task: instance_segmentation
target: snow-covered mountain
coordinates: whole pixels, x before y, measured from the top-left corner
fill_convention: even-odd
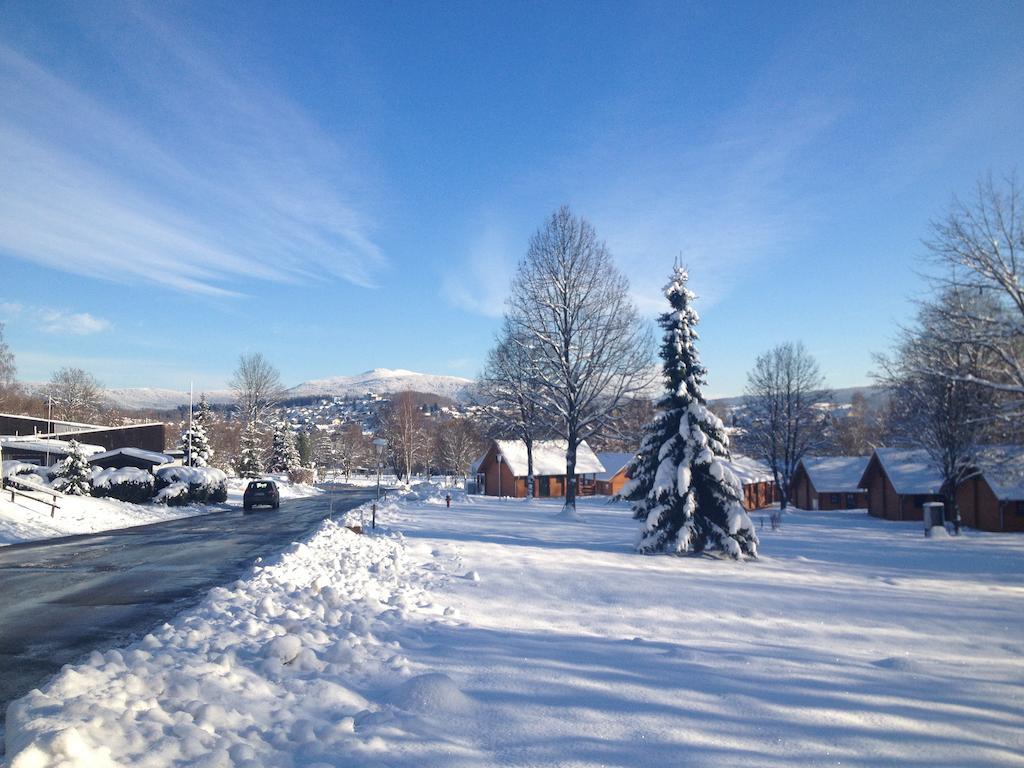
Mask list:
[[[473,383],[470,379],[453,376],[420,373],[406,370],[377,368],[357,375],[332,377],[304,382],[284,391],[284,399],[322,395],[343,397],[363,395],[369,393],[380,395],[408,390],[430,393],[456,400],[465,400]],[[127,410],[171,410],[189,403],[189,392],[157,388],[114,388],[105,390],[106,398],[111,405]],[[228,403],[234,398],[230,390],[206,391],[207,398],[212,403]],[[196,390],[195,397],[198,402],[200,391]]]
[[[338,396],[391,393],[409,390],[434,394],[457,400],[464,399],[473,383],[470,379],[446,375],[425,374],[401,369],[378,368],[360,374],[349,376],[340,376],[308,381],[287,390],[286,397],[298,397],[320,395],[329,395]]]

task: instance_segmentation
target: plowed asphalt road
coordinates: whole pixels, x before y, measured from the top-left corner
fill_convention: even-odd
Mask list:
[[[147,633],[186,608],[198,603],[210,588],[232,582],[246,573],[258,558],[272,556],[311,533],[321,521],[332,514],[337,515],[374,497],[375,490],[335,486],[330,494],[283,502],[278,511],[262,510],[245,513],[239,509],[120,530],[0,547],[0,725],[8,703],[43,683],[60,668],[95,649],[105,650]]]

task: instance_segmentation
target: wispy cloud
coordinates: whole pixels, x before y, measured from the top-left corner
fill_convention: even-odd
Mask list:
[[[457,267],[448,272],[443,279],[443,292],[451,303],[464,310],[488,317],[501,317],[505,308],[505,299],[515,266],[514,249],[505,230],[495,225],[487,227],[472,246],[466,259]]]
[[[369,287],[386,261],[372,239],[373,221],[354,201],[360,192],[357,167],[337,144],[292,102],[189,42],[188,31],[168,29],[162,21],[137,14],[128,26],[133,45],[124,51],[117,97],[63,75],[0,39],[0,127],[0,251],[68,272],[120,282],[147,281],[183,291],[222,296],[239,292],[238,282],[248,279],[295,283],[330,276]]]
[[[44,333],[80,336],[91,335],[109,330],[113,327],[109,321],[86,312],[75,312],[43,306],[36,306],[13,302],[0,302],[0,317],[7,320],[14,319],[31,324]]]

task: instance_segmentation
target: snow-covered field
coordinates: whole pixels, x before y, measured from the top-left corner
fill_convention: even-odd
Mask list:
[[[0,545],[4,545],[49,538],[117,529],[194,516],[241,506],[246,481],[231,477],[228,481],[228,501],[223,504],[193,504],[174,507],[159,503],[134,504],[111,499],[67,496],[60,499],[60,506],[52,518],[48,507],[34,501],[23,500],[17,504],[11,503],[9,494],[0,494]],[[312,486],[292,485],[278,476],[282,500],[304,497],[322,492]]]
[[[420,487],[402,500],[385,505],[377,535],[359,536],[330,521],[309,541],[258,567],[250,579],[213,591],[204,603],[129,649],[98,654],[9,708],[6,751],[11,766],[465,766],[868,765],[967,766],[1024,764],[1024,623],[1024,536],[969,533],[959,538],[924,539],[917,525],[880,522],[855,511],[788,515],[780,532],[761,531],[763,557],[754,563],[631,554],[635,526],[625,507],[588,498],[580,506],[587,523],[555,521],[558,503],[468,498],[456,493],[452,510],[444,508],[444,491]]]

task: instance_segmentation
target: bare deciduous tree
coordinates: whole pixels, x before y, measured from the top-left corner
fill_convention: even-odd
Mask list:
[[[997,394],[992,388],[981,385],[976,380],[987,355],[986,349],[967,342],[952,342],[943,335],[950,307],[943,308],[941,299],[935,303],[923,305],[919,313],[917,327],[902,330],[902,338],[892,356],[875,356],[879,369],[875,379],[891,393],[891,435],[900,443],[925,449],[943,477],[942,493],[950,511],[956,513],[956,489],[976,474],[978,450],[994,426],[989,417],[994,408]],[[945,301],[955,305],[961,299],[951,292],[946,294]]]
[[[577,450],[580,443],[604,431],[615,411],[625,400],[635,397],[649,385],[653,374],[651,332],[629,299],[628,281],[615,267],[610,253],[588,221],[574,216],[566,206],[559,208],[533,236],[525,258],[520,264],[510,295],[507,314],[512,340],[524,347],[534,366],[532,397],[554,433],[567,441],[566,464],[567,481],[564,514],[575,515]]]
[[[527,496],[533,499],[535,487],[533,465],[533,443],[545,433],[544,415],[537,402],[535,381],[537,377],[536,364],[530,354],[532,348],[526,340],[514,338],[510,323],[506,319],[502,335],[493,349],[489,353],[487,361],[479,382],[486,408],[486,418],[489,433],[496,438],[518,438],[525,444],[527,456]]]
[[[95,418],[101,409],[102,399],[101,386],[91,374],[79,368],[65,367],[55,372],[46,387],[46,396],[51,399],[53,415],[55,419],[74,421],[87,421]]]
[[[1000,393],[1003,406],[1001,413],[1007,418],[1017,418],[1024,410],[1024,203],[1016,177],[1010,176],[1000,186],[989,177],[979,182],[973,199],[967,202],[955,199],[946,218],[932,223],[932,235],[926,242],[931,258],[943,271],[934,279],[940,286],[940,297],[931,308],[941,322],[934,332],[948,344],[967,344],[987,352],[983,366],[969,376],[940,369],[920,372],[974,382]]]
[[[418,460],[422,457],[428,441],[423,415],[417,404],[414,393],[406,391],[396,394],[383,413],[382,423],[385,438],[394,460],[395,468],[407,482],[411,481],[413,470]]]
[[[262,424],[271,410],[275,407],[284,392],[279,373],[259,352],[240,356],[238,365],[229,384],[235,395],[237,409],[246,423]]]
[[[436,433],[436,454],[440,469],[450,476],[457,476],[466,480],[470,466],[482,451],[483,443],[476,425],[469,418],[455,418],[439,423]]]
[[[13,390],[16,382],[16,369],[14,356],[4,337],[4,324],[0,322],[0,405],[4,404]]]
[[[825,412],[815,406],[830,396],[824,388],[824,381],[816,361],[800,343],[784,343],[757,357],[754,367],[748,374],[745,403],[748,412],[744,431],[737,442],[745,452],[764,461],[771,469],[780,494],[782,510],[788,506],[792,476],[800,459],[823,444],[826,424]]]
[[[344,425],[341,430],[336,433],[333,440],[335,465],[344,473],[347,482],[352,472],[362,464],[371,461],[371,454],[369,442],[363,433],[359,424],[353,422]]]

